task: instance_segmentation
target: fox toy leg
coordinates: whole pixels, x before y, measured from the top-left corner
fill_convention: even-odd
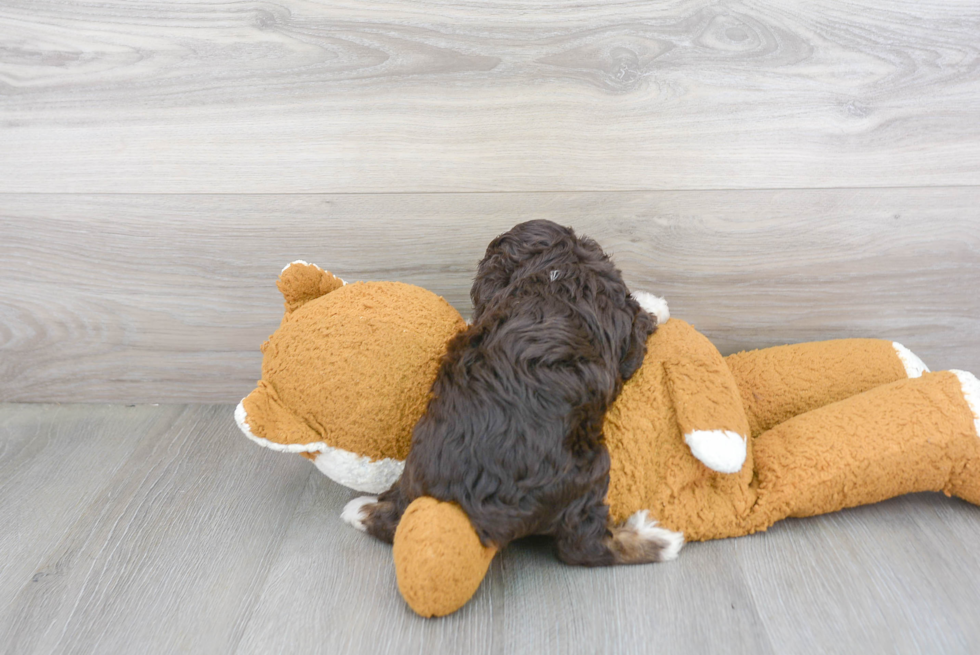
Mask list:
[[[754,509],[749,532],[764,529],[775,521],[788,516],[811,516],[869,503],[912,492],[941,491],[980,505],[980,382],[971,374],[959,371],[946,371],[891,383],[796,417],[760,435],[754,442],[758,502]]]
[[[919,358],[899,344],[889,341],[874,339],[845,339],[781,346],[729,355],[725,360],[738,385],[753,437],[795,416],[891,382],[919,376],[928,370]]]

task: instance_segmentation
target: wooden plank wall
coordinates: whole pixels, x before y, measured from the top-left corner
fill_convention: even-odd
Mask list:
[[[613,253],[631,285],[666,295],[676,315],[694,322],[726,352],[793,341],[852,336],[880,336],[904,342],[935,368],[980,369],[980,6],[973,0],[954,2],[643,2],[307,2],[299,0],[253,3],[9,0],[0,7],[0,401],[233,402],[249,391],[259,371],[258,346],[277,324],[282,309],[273,282],[282,265],[297,258],[315,261],[349,279],[395,279],[421,284],[447,297],[465,314],[473,268],[490,238],[522,219],[551,218],[594,237]]]

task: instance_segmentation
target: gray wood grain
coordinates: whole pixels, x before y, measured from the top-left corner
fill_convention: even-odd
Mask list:
[[[238,653],[345,653],[349,654],[404,653],[502,653],[500,627],[501,597],[496,584],[500,577],[499,561],[471,602],[455,614],[437,621],[420,620],[401,599],[397,589],[390,547],[348,527],[339,518],[345,502],[359,495],[316,474],[309,480],[277,559],[257,600],[238,648]]]
[[[294,195],[0,195],[0,401],[233,402],[249,392],[260,372],[260,344],[277,327],[283,309],[274,282],[283,264],[298,258],[316,262],[349,280],[388,279],[416,283],[444,296],[465,314],[470,312],[468,293],[475,267],[492,237],[523,220],[548,217],[596,238],[612,255],[632,287],[665,295],[675,316],[691,321],[725,351],[828,338],[877,336],[903,342],[935,369],[956,368],[980,371],[980,192],[979,188],[597,193]]]
[[[254,3],[7,0],[0,9],[0,192],[370,192],[600,190],[971,185],[980,184],[980,123],[975,119],[980,92],[980,7],[972,0],[928,4],[909,0],[837,2],[715,2],[707,0],[500,3],[387,1],[324,3],[288,0]]]
[[[547,538],[517,541],[494,560],[487,579],[467,607],[446,619],[424,620],[413,614],[397,595],[389,547],[342,524],[338,512],[354,493],[321,477],[305,459],[260,449],[235,431],[230,406],[163,407],[0,405],[0,550],[0,653],[212,653],[487,654],[700,652],[754,653],[972,653],[980,639],[975,609],[980,605],[980,508],[937,494],[919,494],[821,517],[786,520],[755,536],[687,545],[678,560],[669,564],[589,570],[557,563]]]
[[[274,560],[311,467],[296,458],[271,457],[242,443],[228,406],[212,407],[196,406],[178,412],[166,407],[151,410],[166,427],[125,436],[137,445],[121,467],[90,466],[67,477],[82,491],[91,477],[100,478],[106,486],[71,523],[33,543],[30,531],[20,534],[20,547],[33,546],[38,574],[21,578],[22,586],[0,617],[0,648],[9,653],[124,653],[140,646],[159,652],[231,652],[245,626],[257,592]],[[42,406],[34,408],[36,432],[74,430],[83,448],[99,450],[100,441],[115,442],[112,432],[128,431],[133,421],[115,416],[131,409],[75,409],[75,415],[102,414],[109,437],[64,410],[53,414]],[[3,505],[22,503],[38,518],[78,503],[70,488],[57,498],[22,494],[3,498]],[[36,473],[37,482],[56,482],[57,470]]]
[[[815,644],[821,644],[819,652],[970,653],[980,641],[980,630],[974,612],[980,604],[975,548],[966,553],[970,543],[947,527],[943,514],[972,529],[974,539],[980,522],[980,510],[964,502],[934,494],[918,494],[820,517],[815,521],[791,519],[778,523],[765,534],[737,539],[737,560],[748,578],[753,597],[777,653],[813,653]],[[846,626],[828,642],[830,626]],[[860,624],[861,630],[845,629]]]
[[[0,409],[0,552],[0,607],[6,607],[22,587],[41,583],[45,578],[64,574],[61,562],[45,562],[46,546],[54,545],[106,492],[106,488],[142,442],[135,434],[157,439],[169,428],[179,409],[141,407],[121,408],[111,411],[95,407],[50,407],[3,405]]]
[[[655,566],[586,569],[566,566],[556,559],[546,538],[506,550],[502,557],[509,577],[505,578],[504,652],[554,653],[593,652],[640,654],[655,652],[684,652],[779,653],[773,648],[751,594],[744,571],[736,564],[734,541],[687,545],[679,561]]]

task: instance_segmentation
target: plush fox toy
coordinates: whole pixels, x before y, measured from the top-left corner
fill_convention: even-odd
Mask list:
[[[607,500],[614,521],[640,521],[648,515],[689,541],[738,536],[764,530],[781,518],[817,515],[917,491],[941,491],[980,505],[980,381],[963,370],[932,373],[901,344],[873,339],[850,339],[783,346],[724,356],[689,324],[669,317],[666,302],[644,293],[635,296],[659,320],[644,361],[607,414],[604,432],[612,462]],[[412,427],[422,414],[448,339],[466,324],[444,299],[412,285],[386,282],[347,284],[317,267],[299,262],[285,268],[278,282],[287,304],[281,328],[263,345],[263,378],[235,412],[240,428],[254,441],[279,451],[303,453],[335,481],[360,491],[381,492],[397,480],[410,445]],[[481,542],[458,505],[422,497],[409,505],[396,532],[393,551],[399,587],[408,604],[422,616],[441,616],[459,609],[477,590],[496,551]]]

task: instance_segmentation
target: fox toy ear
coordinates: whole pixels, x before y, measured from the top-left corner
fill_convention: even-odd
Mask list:
[[[295,261],[283,268],[276,285],[284,297],[286,316],[308,302],[333,291],[345,285],[343,280],[313,264],[302,261]]]

